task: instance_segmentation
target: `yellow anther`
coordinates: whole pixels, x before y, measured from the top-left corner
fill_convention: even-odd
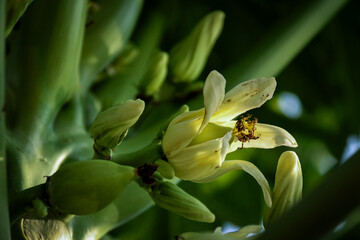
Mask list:
[[[259,133],[256,137],[255,135],[256,125],[258,121],[257,117],[252,120],[251,119],[251,115],[249,115],[246,117],[241,116],[239,120],[237,121],[233,130],[233,136],[238,140],[242,142],[243,144],[248,141],[257,139],[261,136],[260,135]]]

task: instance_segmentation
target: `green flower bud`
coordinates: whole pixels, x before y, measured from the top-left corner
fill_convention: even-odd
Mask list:
[[[99,160],[89,160],[72,163],[61,167],[54,175],[50,176],[46,182],[50,205],[61,212],[78,215],[84,215],[93,213],[102,209],[116,199],[121,192],[135,177],[135,173],[133,168],[128,166],[123,166],[109,161]]]
[[[43,218],[47,216],[48,214],[48,210],[46,205],[38,198],[37,198],[32,201],[32,204],[37,214],[40,218]]]
[[[94,121],[90,129],[92,135],[96,144],[102,147],[111,149],[118,145],[122,141],[126,134],[128,129],[133,125],[134,125],[144,110],[145,104],[142,100],[139,99],[135,100],[129,100],[122,104],[118,104],[100,113]]]
[[[196,79],[200,74],[204,67],[208,57],[214,45],[222,30],[225,14],[221,11],[215,11],[204,17],[195,27],[188,37],[183,40],[173,47],[170,52],[170,60],[169,64],[172,71],[175,76],[174,81],[177,82],[189,82]]]
[[[214,222],[215,218],[214,214],[202,203],[197,199],[185,192],[181,188],[174,184],[169,182],[163,181],[165,182],[160,182],[152,188],[151,196],[156,205],[167,210],[184,217],[188,219],[203,222],[207,222],[209,223]]]
[[[171,179],[175,177],[175,172],[171,165],[167,162],[159,159],[160,160],[155,161],[155,163],[158,167],[157,166],[157,170],[161,175],[162,176],[167,179]]]
[[[267,227],[268,226],[299,201],[301,200],[302,196],[302,189],[303,185],[302,172],[300,162],[295,152],[291,151],[285,151],[280,157],[277,168],[275,179],[275,184],[272,197],[273,201],[272,208],[267,208],[264,215],[264,226]]]
[[[163,52],[159,52],[154,55],[151,59],[145,74],[143,78],[141,83],[142,91],[145,96],[156,96],[160,89],[167,75],[168,61],[169,58],[167,53]]]

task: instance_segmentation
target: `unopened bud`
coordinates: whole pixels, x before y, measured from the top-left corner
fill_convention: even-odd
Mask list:
[[[157,170],[161,175],[162,176],[167,179],[171,179],[175,177],[175,173],[174,170],[171,165],[167,162],[159,159],[160,160],[155,161],[155,163],[158,167],[157,166]]]
[[[291,151],[285,151],[280,157],[278,164],[275,178],[275,182],[272,200],[273,203],[271,208],[267,208],[264,215],[264,226],[267,227],[268,226],[294,205],[301,200],[302,196],[303,181],[302,176],[302,172],[300,162],[295,152]]]
[[[169,58],[167,53],[163,52],[159,52],[154,55],[151,59],[146,72],[142,80],[141,87],[144,95],[149,97],[150,96],[156,96],[160,89],[167,75],[168,61]]]
[[[48,214],[48,210],[46,205],[38,198],[37,198],[32,201],[32,204],[38,216],[38,217],[43,218],[47,216]]]
[[[139,99],[135,100],[129,100],[122,104],[118,104],[100,113],[94,121],[90,129],[93,138],[96,144],[102,147],[111,149],[118,145],[122,141],[126,134],[128,129],[133,125],[134,125],[144,110],[145,104],[142,100]]]
[[[131,181],[135,179],[135,173],[133,168],[128,166],[123,166],[109,161],[101,160],[88,160],[68,164],[58,170],[54,175],[50,176],[46,182],[50,205],[61,212],[78,215],[90,214],[98,211],[105,207],[112,202]]]
[[[188,219],[197,221],[202,222],[207,222],[209,223],[214,222],[215,218],[214,214],[202,203],[197,199],[185,192],[181,188],[174,184],[169,182],[163,181],[165,182],[158,182],[158,184],[154,186],[150,194],[156,205],[169,211],[184,217]]]
[[[169,64],[173,74],[175,75],[174,82],[189,82],[195,80],[199,76],[205,65],[208,57],[214,45],[222,30],[225,14],[221,11],[215,11],[204,17],[195,27],[188,37],[183,40],[173,47],[170,52],[170,60]]]

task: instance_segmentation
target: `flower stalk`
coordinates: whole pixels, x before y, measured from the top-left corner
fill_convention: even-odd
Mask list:
[[[140,150],[136,151],[132,153],[118,154],[114,153],[111,159],[112,162],[114,162],[118,164],[130,166],[134,167],[138,167],[144,164],[148,163],[152,163],[159,159],[163,158],[164,156],[162,148],[161,141],[159,140],[154,140],[154,141],[144,148]]]

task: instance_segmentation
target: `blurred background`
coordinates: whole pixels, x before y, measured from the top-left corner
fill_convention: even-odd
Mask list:
[[[215,10],[223,10],[226,16],[223,30],[198,81],[204,81],[208,73],[214,69],[222,73],[227,80],[227,90],[239,83],[255,77],[275,76],[277,80],[277,88],[273,98],[260,108],[249,112],[261,122],[279,126],[290,132],[297,140],[299,147],[294,150],[298,155],[303,168],[304,186],[303,195],[305,196],[331,172],[353,155],[360,147],[360,107],[358,98],[360,90],[359,76],[360,28],[359,1],[337,1],[342,2],[329,21],[325,21],[321,26],[317,26],[324,15],[329,14],[326,7],[318,8],[318,4],[327,1],[245,0],[241,1],[189,0],[173,0],[169,1],[154,0],[145,2],[143,9],[131,40],[135,43],[141,41],[141,33],[148,28],[149,19],[158,18],[162,25],[161,34],[156,47],[164,51],[169,51],[173,45],[186,36],[200,19],[208,13]],[[239,171],[234,171],[211,183],[205,184],[196,184],[184,181],[179,184],[184,190],[201,200],[216,216],[216,221],[211,224],[193,222],[156,207],[152,208],[133,220],[114,230],[108,235],[120,239],[171,239],[176,235],[185,232],[213,231],[217,226],[222,226],[224,231],[233,231],[242,226],[261,223],[264,205],[261,189],[252,177]],[[238,159],[252,161],[264,174],[273,187],[277,161],[283,151],[294,149],[280,147],[273,150],[243,149],[228,155],[226,159]],[[353,212],[335,231],[323,239],[360,239],[360,210]],[[191,110],[203,107],[202,94],[193,98],[187,99]],[[343,186],[359,192],[359,188],[355,182],[353,186]],[[124,142],[124,148],[130,144],[131,140]]]

